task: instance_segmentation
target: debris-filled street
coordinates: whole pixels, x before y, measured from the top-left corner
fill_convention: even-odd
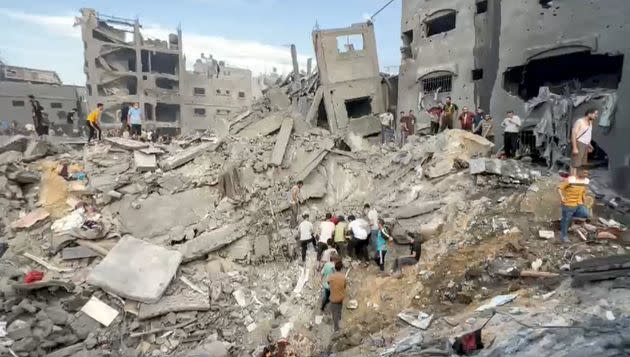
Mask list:
[[[523,9],[501,0],[480,1],[441,10],[418,1],[403,0],[400,73],[380,72],[375,17],[394,2],[388,2],[366,21],[340,28],[312,28],[314,56],[301,71],[296,44],[286,45],[292,71],[261,75],[259,93],[254,93],[252,72],[201,54],[189,71],[183,49],[181,27],[159,40],[137,19],[126,19],[83,8],[73,22],[83,42],[87,91],[64,84],[55,72],[0,64],[0,98],[13,97],[11,113],[21,120],[3,123],[0,139],[0,357],[153,357],[460,356],[630,356],[630,209],[627,140],[619,133],[626,129],[620,52],[608,53],[612,41],[589,37],[571,38],[558,35],[562,43],[505,49],[505,18],[516,12],[511,26],[525,33],[524,17],[550,15],[582,22],[585,13],[614,16],[599,6],[547,1],[523,1]],[[56,113],[65,126],[55,125],[46,108],[61,109],[70,103],[78,108]],[[541,27],[526,40],[554,37],[558,31]],[[606,24],[605,36],[619,35],[623,28]],[[467,62],[467,48],[487,73]],[[472,48],[452,46],[463,38]],[[425,56],[428,45],[435,56]]]

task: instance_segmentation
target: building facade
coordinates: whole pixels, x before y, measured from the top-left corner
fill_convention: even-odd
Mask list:
[[[589,107],[599,108],[602,118],[594,127],[593,140],[596,144],[598,157],[607,159],[610,170],[627,173],[630,162],[630,143],[622,137],[630,131],[630,65],[630,44],[626,39],[630,33],[630,3],[623,0],[612,0],[605,3],[575,0],[556,1],[534,0],[511,1],[507,0],[403,0],[401,31],[402,40],[398,106],[402,109],[419,107],[439,89],[438,100],[450,95],[459,106],[482,107],[494,117],[496,145],[502,147],[502,132],[499,125],[508,110],[514,110],[524,121],[521,145],[530,146],[549,161],[555,163],[567,160],[570,126]]]
[[[169,35],[167,40],[152,39],[142,36],[140,21],[102,15],[91,9],[81,9],[82,16],[80,20],[85,51],[85,70],[87,81],[88,102],[91,108],[101,102],[106,106],[101,120],[105,128],[120,126],[120,109],[137,101],[143,109],[145,118],[145,127],[156,130],[160,134],[172,134],[201,129],[212,129],[221,130],[223,119],[240,111],[251,104],[251,71],[227,67],[211,57],[198,60],[193,71],[186,71],[186,60],[183,54],[181,29]]]

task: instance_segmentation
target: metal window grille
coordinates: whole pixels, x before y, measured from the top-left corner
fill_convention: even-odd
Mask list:
[[[440,92],[450,92],[452,89],[452,74],[447,74],[449,75],[445,75],[428,78],[422,79],[423,92],[432,92],[440,89]]]

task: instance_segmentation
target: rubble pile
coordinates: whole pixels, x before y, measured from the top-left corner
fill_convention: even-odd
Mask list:
[[[553,230],[549,218],[536,219],[555,177],[519,161],[491,159],[492,142],[462,130],[449,130],[434,136],[410,137],[405,147],[371,145],[367,139],[351,132],[334,135],[303,120],[303,116],[289,109],[285,89],[270,89],[266,99],[229,121],[227,135],[206,132],[180,137],[165,145],[109,137],[100,144],[77,149],[17,136],[0,147],[2,231],[9,248],[0,261],[0,323],[6,323],[6,334],[0,335],[0,353],[21,356],[258,356],[268,344],[286,343],[302,356],[371,346],[371,352],[396,344],[394,337],[377,345],[366,343],[368,337],[396,326],[397,315],[407,307],[405,316],[432,316],[421,324],[430,330],[444,311],[525,287],[523,271],[558,272],[576,260],[626,251],[621,245],[603,244],[584,250],[548,250],[549,242],[538,238],[538,230]],[[304,180],[300,209],[319,221],[326,212],[361,215],[363,204],[369,201],[392,228],[396,240],[419,231],[424,240],[422,271],[402,278],[376,277],[376,271],[350,262],[349,293],[355,304],[343,321],[347,327],[360,326],[356,333],[333,336],[317,307],[321,289],[312,254],[303,267],[296,264],[297,246],[288,218],[288,190],[298,180]],[[375,297],[372,283],[375,279],[391,297]],[[405,250],[405,246],[394,248],[392,254]],[[427,313],[419,315],[412,310],[420,308]],[[621,226],[616,235],[626,234]]]

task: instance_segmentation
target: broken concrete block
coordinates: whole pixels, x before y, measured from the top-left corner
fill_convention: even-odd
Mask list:
[[[243,236],[236,231],[241,226],[237,224],[230,224],[221,228],[208,232],[202,234],[196,238],[181,245],[180,245],[178,250],[183,256],[183,261],[186,262],[206,256],[209,253],[225,246],[237,240]]]
[[[269,98],[270,102],[270,106],[277,109],[282,110],[289,108],[290,104],[290,100],[284,89],[279,87],[272,87],[265,93],[267,98]]]
[[[265,136],[270,134],[280,129],[281,126],[286,117],[280,113],[274,113],[246,127],[238,133],[238,137],[239,136],[246,138],[254,138],[260,135]]]
[[[0,146],[0,153],[4,153],[10,151],[25,152],[29,138],[25,136],[21,135],[16,135],[9,139],[9,141],[4,144]]]
[[[469,160],[469,167],[471,175],[484,174],[492,174],[525,181],[531,180],[532,176],[530,171],[523,167],[521,163],[514,160],[502,160],[495,158],[481,158],[477,159],[473,159]]]
[[[321,144],[323,147],[308,154],[308,156],[301,160],[296,163],[295,167],[292,167],[293,175],[294,180],[304,180],[321,162],[325,158],[329,151],[335,144],[331,141],[327,141]]]
[[[539,237],[543,239],[553,239],[555,238],[555,234],[554,231],[544,230],[539,230]]]
[[[210,309],[210,297],[206,294],[201,294],[195,291],[186,289],[175,295],[163,296],[156,304],[141,304],[140,306],[138,315],[140,320],[149,319],[167,314],[171,312],[194,311],[206,311]]]
[[[92,318],[100,323],[104,326],[109,326],[114,319],[118,316],[119,312],[102,301],[94,296],[92,296],[88,302],[81,308],[81,311]]]
[[[271,157],[270,163],[279,167],[282,163],[287,146],[290,138],[291,132],[293,128],[293,118],[286,118],[282,123],[279,133],[276,138],[276,142]]]
[[[8,337],[13,340],[17,340],[31,336],[31,323],[23,320],[17,319],[11,323],[8,327],[6,332]]]
[[[392,214],[395,218],[402,219],[411,218],[432,212],[438,209],[442,206],[442,203],[438,201],[429,201],[400,207],[395,210]]]
[[[149,171],[153,171],[157,169],[157,164],[156,155],[152,154],[146,154],[140,151],[136,150],[134,153],[134,159],[136,170],[142,172]]]
[[[196,157],[207,151],[214,151],[221,145],[222,141],[220,140],[214,143],[212,142],[205,142],[199,145],[191,147],[161,161],[160,166],[161,170],[167,171],[172,170],[183,165],[192,160]]]
[[[99,254],[90,249],[86,247],[80,246],[75,247],[70,247],[62,249],[62,260],[69,260],[86,258],[99,256]]]
[[[123,297],[146,303],[155,303],[160,299],[176,272],[182,261],[182,253],[166,249],[126,235],[116,244],[99,264],[93,268],[87,279],[88,283]]]
[[[38,222],[43,220],[49,217],[50,215],[44,208],[39,208],[27,214],[21,218],[15,221],[11,225],[11,229],[22,229],[29,228],[34,225]]]
[[[247,300],[242,290],[237,290],[232,293],[237,303],[240,307],[244,307],[247,306]]]
[[[104,140],[124,149],[131,150],[138,150],[142,149],[147,148],[150,146],[148,143],[144,143],[139,141],[117,137],[108,137]]]
[[[49,142],[44,140],[31,140],[28,144],[24,152],[24,156],[22,160],[25,162],[32,162],[44,157],[48,154],[50,146]]]
[[[20,151],[8,151],[1,154],[0,155],[0,166],[6,165],[17,162],[22,160],[23,155]]]
[[[20,170],[11,173],[7,175],[8,179],[21,184],[26,184],[39,182],[42,176],[37,172],[25,170]]]

